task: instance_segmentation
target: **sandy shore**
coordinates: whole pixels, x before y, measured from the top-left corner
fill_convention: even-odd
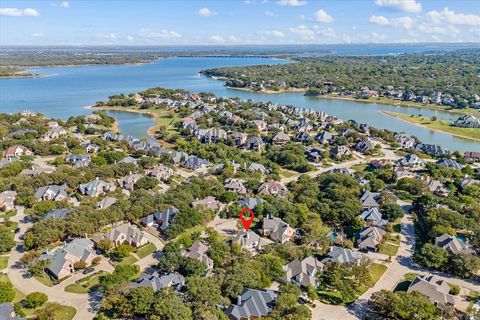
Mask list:
[[[420,127],[428,129],[434,131],[439,132],[450,135],[460,138],[464,139],[469,140],[480,142],[480,140],[479,139],[464,135],[456,133],[446,131],[435,128],[434,128],[411,121],[409,121],[398,116],[395,113],[387,111],[380,111],[383,113],[387,115],[407,123]]]
[[[251,89],[247,88],[244,88],[225,86],[229,89],[243,91],[258,93],[273,94],[287,93],[298,92],[304,92],[307,90],[305,89],[300,89],[296,88],[292,89],[284,89],[276,91],[272,90],[263,89],[258,91]]]

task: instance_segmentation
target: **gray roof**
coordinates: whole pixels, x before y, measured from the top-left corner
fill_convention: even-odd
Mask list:
[[[171,207],[166,210],[162,211],[157,211],[141,219],[141,222],[145,225],[155,222],[159,224],[161,230],[165,230],[169,227],[172,222],[174,217],[179,211],[176,207]]]
[[[196,259],[206,265],[208,269],[212,269],[214,265],[214,261],[212,259],[208,257],[207,253],[210,248],[206,245],[200,241],[196,241],[187,251],[183,251],[182,254],[184,256],[192,259]]]
[[[67,256],[74,256],[77,260],[86,261],[90,255],[94,255],[93,242],[89,239],[81,238],[77,238],[61,247],[59,247],[49,252],[48,251],[42,255],[42,259],[49,259],[51,262],[48,268],[55,276],[58,276],[64,265],[68,260]]]
[[[285,281],[293,281],[305,287],[310,286],[316,287],[317,282],[316,277],[317,272],[323,269],[324,265],[314,257],[310,256],[302,260],[294,260],[283,267],[285,273],[284,278]]]
[[[447,234],[442,235],[435,238],[435,245],[440,247],[444,249],[453,254],[466,253],[471,253],[472,251],[465,243],[457,239],[457,238]]]
[[[0,319],[3,320],[21,320],[26,319],[22,317],[12,316],[15,312],[13,306],[9,303],[4,303],[0,304]]]
[[[181,275],[176,273],[169,273],[161,276],[158,272],[151,273],[145,273],[141,275],[139,279],[135,282],[131,283],[132,288],[141,287],[149,287],[156,291],[162,288],[170,287],[171,286],[176,288],[174,289],[179,289],[183,286],[185,282],[185,278]]]
[[[255,207],[261,203],[267,202],[263,199],[258,197],[255,198],[249,197],[248,198],[244,198],[237,201],[237,205],[238,204],[243,207],[247,207],[253,210]]]
[[[360,258],[361,260],[362,255],[361,253],[353,251],[353,250],[340,247],[336,246],[332,246],[326,258],[325,258],[320,262],[324,263],[328,262],[337,263],[356,263]]]
[[[242,231],[238,232],[236,236],[231,240],[236,243],[237,243],[243,248],[245,248],[251,250],[255,249],[260,250],[266,246],[267,245],[273,243],[273,241],[269,240],[270,239],[260,237],[259,235],[254,232],[250,230],[246,231],[248,232]]]
[[[361,196],[360,200],[362,204],[363,207],[379,207],[379,203],[377,201],[380,195],[380,193],[376,193],[368,191],[365,191],[363,195]]]
[[[277,298],[277,294],[273,290],[265,289],[253,289],[245,288],[242,294],[238,298],[237,304],[231,304],[227,309],[226,313],[230,318],[235,319],[248,319],[251,317],[255,317],[259,318],[262,316],[267,316],[271,311],[274,304],[275,299]]]
[[[101,200],[97,202],[96,207],[99,208],[103,209],[108,208],[114,204],[117,203],[117,199],[112,197],[106,197]]]
[[[360,217],[364,220],[367,221],[377,221],[382,219],[382,215],[378,208],[374,207],[373,208],[369,208],[364,210],[359,216]]]
[[[84,184],[80,184],[78,188],[81,193],[85,195],[93,196],[97,195],[97,193],[109,191],[114,191],[116,186],[112,183],[108,183],[97,178],[93,180]]]
[[[51,185],[43,187],[38,188],[35,193],[35,197],[38,199],[42,199],[45,194],[52,194],[51,200],[52,199],[54,200],[59,196],[67,197],[67,194],[65,190],[67,187],[66,183],[62,185]]]
[[[444,167],[456,169],[462,169],[463,167],[463,166],[454,160],[446,158],[443,158],[437,162],[437,165],[441,167]]]
[[[62,219],[66,218],[71,211],[71,209],[67,208],[61,208],[59,209],[55,209],[48,211],[46,215],[45,214],[44,219],[51,218],[58,219]]]
[[[432,275],[426,275],[424,276],[417,276],[414,280],[410,285],[407,291],[409,292],[416,291],[421,293],[428,297],[431,302],[435,304],[455,304],[455,300],[453,296],[449,294],[450,288],[448,284],[444,281]]]
[[[137,226],[129,224],[130,223],[126,223],[111,229],[109,232],[105,233],[105,237],[115,242],[120,239],[124,238],[122,242],[135,243],[141,243],[142,238],[144,238],[143,232],[138,229]]]
[[[284,242],[288,240],[293,237],[294,231],[286,222],[277,217],[268,217],[268,216],[263,219],[263,224],[262,229],[270,233],[269,236],[271,239],[277,242]]]

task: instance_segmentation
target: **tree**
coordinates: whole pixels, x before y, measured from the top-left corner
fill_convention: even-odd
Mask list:
[[[10,228],[4,227],[0,225],[0,253],[9,252],[15,245],[16,244],[12,236],[12,232],[11,232]]]
[[[456,254],[450,255],[448,262],[448,269],[451,273],[464,278],[472,278],[475,274],[480,268],[480,259],[472,254],[466,253]]]
[[[196,313],[198,309],[206,308],[216,308],[216,306],[222,303],[222,296],[219,284],[215,279],[198,276],[188,277],[186,281],[186,292],[187,300],[193,307]]]
[[[190,308],[182,301],[172,289],[168,288],[159,290],[155,295],[155,301],[152,307],[152,311],[153,315],[149,318],[152,320],[161,320],[165,319],[172,320],[177,320],[192,319],[192,312]]]
[[[207,270],[207,266],[199,260],[195,259],[188,258],[184,258],[180,268],[179,272],[185,276],[200,276],[205,274]]]
[[[147,190],[152,189],[156,186],[158,185],[158,183],[157,179],[153,177],[146,176],[141,178],[134,184],[135,189],[143,189]]]
[[[101,240],[97,243],[97,248],[101,250],[104,253],[109,253],[113,247],[114,245],[113,241],[110,239],[106,238]]]
[[[369,301],[372,311],[373,311],[384,316],[396,319],[408,320],[412,319],[427,320],[437,319],[437,310],[434,304],[429,301],[427,297],[420,293],[415,291],[411,292],[396,292],[394,293],[383,289],[373,293]]]
[[[127,244],[119,244],[111,253],[112,259],[117,260],[115,261],[120,261],[124,258],[128,256],[132,251],[133,253],[133,248],[131,245]]]
[[[27,295],[25,300],[26,302],[26,307],[32,309],[38,308],[44,304],[48,301],[48,297],[46,294],[39,292],[34,292]]]
[[[269,317],[275,320],[281,320],[285,319],[292,320],[307,320],[311,319],[311,312],[309,308],[304,305],[298,305],[298,297],[301,293],[300,289],[292,283],[288,283],[280,285],[280,292],[275,302],[275,305]]]
[[[85,269],[86,267],[87,266],[85,261],[80,260],[74,263],[74,269],[76,270]]]
[[[144,317],[151,312],[151,307],[154,301],[155,301],[154,292],[152,288],[143,287],[139,287],[134,289],[130,291],[127,298],[128,304],[131,310],[131,313],[139,317]]]
[[[112,274],[103,275],[99,277],[99,282],[100,286],[103,291],[108,291],[113,288],[115,288],[124,284],[136,277],[140,269],[138,265],[129,265],[117,264]]]
[[[44,307],[40,309],[35,312],[35,319],[38,320],[54,320],[58,319],[57,314],[61,309],[61,306],[57,303],[49,303]]]
[[[444,267],[448,260],[448,252],[444,249],[435,245],[429,243],[425,243],[416,253],[415,251],[414,257],[415,261],[421,265],[431,268],[436,269],[440,269]]]
[[[397,219],[403,217],[404,213],[404,212],[401,206],[395,203],[386,203],[380,207],[380,209],[382,213],[383,218],[389,220],[387,221],[393,222]]]
[[[13,285],[8,281],[0,281],[0,304],[3,303],[7,303],[13,301],[15,294]]]

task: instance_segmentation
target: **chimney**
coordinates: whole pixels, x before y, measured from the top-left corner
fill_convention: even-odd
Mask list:
[[[240,305],[242,301],[242,299],[240,295],[238,295],[237,298],[237,305]]]

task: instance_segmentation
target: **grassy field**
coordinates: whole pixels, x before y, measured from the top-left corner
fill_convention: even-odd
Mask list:
[[[54,319],[57,320],[70,320],[74,318],[76,314],[76,309],[70,306],[67,306],[61,305],[57,303],[46,303],[44,307],[36,309],[30,309],[24,308],[22,309],[28,317],[33,316],[38,312],[44,308],[48,307],[54,310]]]
[[[8,263],[8,256],[4,255],[6,256],[0,256],[0,271],[6,268]]]
[[[107,273],[103,271],[101,271],[91,275],[87,276],[84,278],[77,280],[76,282],[69,285],[65,288],[65,291],[68,292],[81,294],[85,294],[87,293],[93,288],[99,284],[99,276],[100,276]]]
[[[480,141],[480,128],[465,128],[455,127],[450,125],[450,121],[444,120],[433,120],[429,118],[420,116],[416,116],[405,114],[387,111],[382,111],[389,115],[402,120],[408,122],[425,127],[430,129],[439,131],[463,138],[478,141]]]
[[[380,245],[379,253],[381,253],[392,257],[396,255],[399,247],[398,245],[394,245],[389,243],[384,243]]]
[[[369,272],[373,283],[376,283],[380,278],[386,271],[388,269],[387,266],[381,264],[375,263],[371,263],[368,267]]]
[[[150,243],[146,245],[138,249],[137,249],[135,253],[141,258],[148,256],[156,251],[156,247],[151,243]]]
[[[133,255],[131,253],[130,255],[123,259],[120,263],[121,264],[128,265],[132,265],[139,260]]]

